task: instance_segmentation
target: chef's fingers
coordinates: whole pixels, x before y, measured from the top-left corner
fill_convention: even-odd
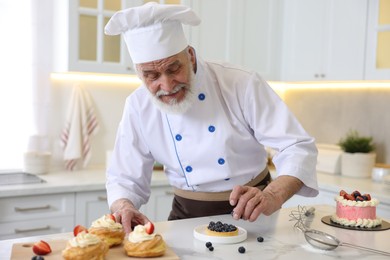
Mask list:
[[[258,198],[255,198],[258,189],[256,188],[244,186],[238,186],[234,187],[230,197],[231,203],[234,201],[236,206],[233,211],[233,218],[237,220],[241,218],[245,219],[246,220],[250,217],[251,213],[258,202]]]
[[[264,200],[264,197],[261,190],[255,187],[249,187],[248,190],[245,195],[247,199],[247,201],[245,205],[244,212],[242,217],[244,220],[248,220],[251,222],[255,221],[257,218],[261,213],[261,211],[257,210],[256,212],[255,210],[260,203]]]

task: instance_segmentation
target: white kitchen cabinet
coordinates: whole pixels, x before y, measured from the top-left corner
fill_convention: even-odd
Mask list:
[[[318,196],[316,197],[304,197],[299,195],[295,195],[291,197],[288,201],[283,204],[282,208],[297,207],[298,205],[303,206],[314,205],[319,204],[323,204],[328,205],[335,206],[336,201],[335,203],[334,199],[337,194],[337,193],[329,191],[324,190],[320,190]]]
[[[5,198],[0,198],[0,206],[1,210],[0,221],[0,240],[5,239],[55,233],[72,230],[74,222],[74,193],[54,194],[43,195],[25,196]]]
[[[367,55],[366,64],[366,70],[365,79],[371,79],[390,80],[390,2],[386,0],[369,0],[368,12],[367,35],[367,47],[366,51]]]
[[[151,188],[151,195],[147,204],[142,206],[140,210],[150,219],[155,222],[160,221],[167,221],[171,210],[172,202],[174,195],[173,191],[171,186],[156,186]]]
[[[109,207],[108,207],[106,191],[102,190],[100,191],[78,192],[77,191],[76,195],[76,204],[75,221],[75,225],[82,225],[88,228],[92,223],[95,220],[106,214],[110,213]]]
[[[282,65],[281,80],[288,81],[308,81],[331,80],[362,80],[364,77],[364,72],[366,31],[368,0],[346,0],[342,1],[332,0],[284,0],[283,25],[283,31]]]
[[[53,51],[55,59],[53,67],[55,72],[66,72],[70,71],[108,73],[134,73],[130,57],[124,42],[120,36],[108,36],[104,34],[104,27],[112,15],[117,11],[138,3],[140,1],[120,0],[97,0],[93,1],[81,0],[58,0],[53,2],[53,21],[54,19],[53,34],[54,46]]]
[[[187,31],[190,43],[205,60],[226,61],[257,71],[263,77],[268,80],[274,80],[279,77],[281,37],[281,27],[280,18],[281,0],[246,0],[240,1],[228,0],[187,0],[181,2],[189,6],[198,14],[202,21],[199,26],[190,27]]]

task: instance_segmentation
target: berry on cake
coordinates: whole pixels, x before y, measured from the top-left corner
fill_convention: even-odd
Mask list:
[[[154,232],[154,227],[153,223],[149,222],[144,225],[139,225],[135,226],[133,232],[129,233],[128,238],[124,240],[124,249],[127,255],[133,257],[156,257],[164,255],[166,250],[166,246],[164,241],[161,235]]]
[[[238,229],[235,225],[226,223],[222,223],[221,221],[216,221],[218,222],[211,221],[207,227],[205,233],[210,236],[237,236],[238,234]]]
[[[370,194],[361,194],[358,190],[351,193],[341,190],[339,194],[335,199],[337,204],[336,207],[336,214],[331,216],[331,221],[344,226],[357,227],[372,228],[381,225],[382,220],[376,216],[376,206],[380,203],[376,198],[371,198]]]

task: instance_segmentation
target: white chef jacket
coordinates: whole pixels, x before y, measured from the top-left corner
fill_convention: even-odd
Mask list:
[[[137,208],[148,201],[150,194],[150,185],[153,166],[156,160],[163,165],[170,184],[180,189],[198,191],[223,191],[231,189],[236,185],[243,185],[255,177],[266,167],[267,159],[266,146],[278,151],[272,160],[279,175],[290,175],[299,178],[304,184],[303,188],[297,193],[306,196],[316,196],[318,192],[316,173],[317,150],[313,138],[308,135],[281,99],[257,73],[244,70],[231,64],[206,62],[198,58],[194,89],[197,98],[192,107],[183,114],[167,114],[159,110],[151,101],[146,86],[142,85],[133,92],[126,100],[124,111],[118,130],[112,157],[107,170],[107,180],[106,185],[109,205],[119,198],[129,198]]]

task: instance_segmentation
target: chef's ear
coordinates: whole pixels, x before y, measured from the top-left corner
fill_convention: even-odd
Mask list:
[[[188,52],[190,61],[192,64],[195,71],[196,71],[196,54],[195,50],[192,46],[188,46]]]

